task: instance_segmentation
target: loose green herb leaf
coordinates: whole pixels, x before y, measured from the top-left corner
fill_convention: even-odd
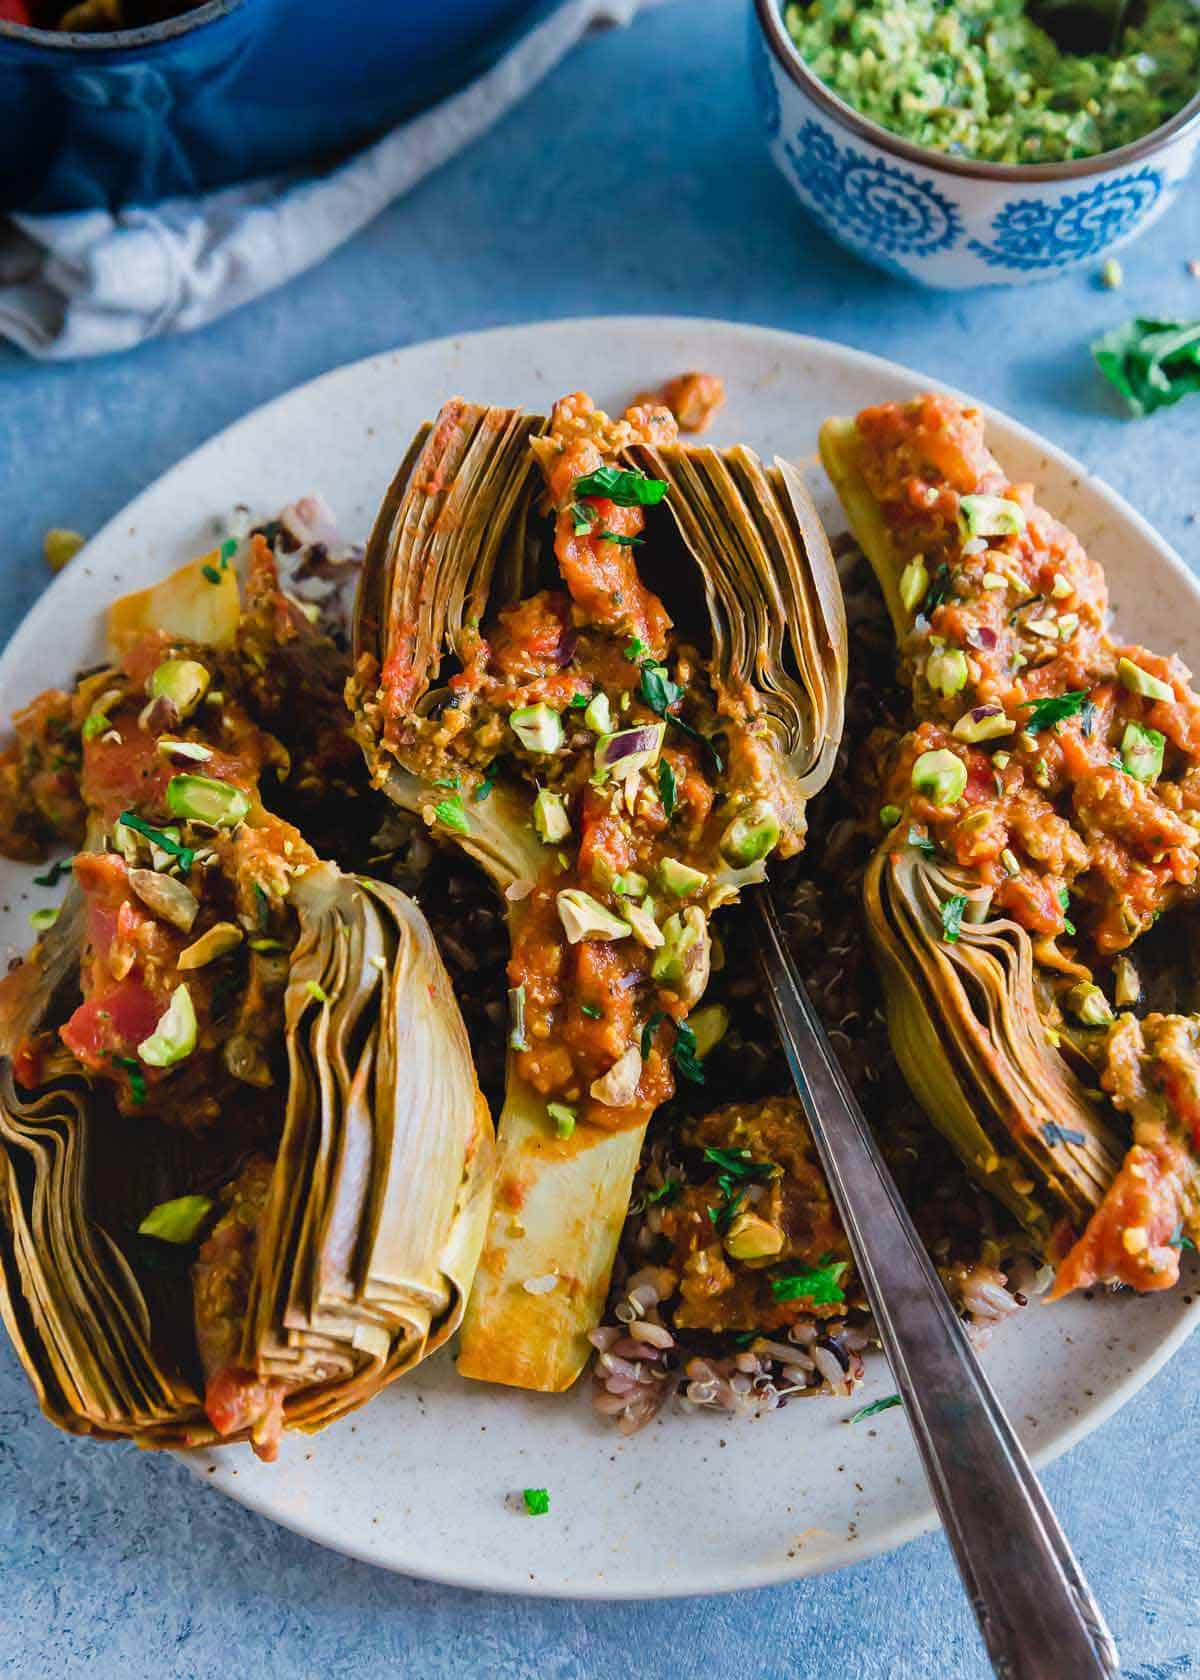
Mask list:
[[[329,995],[319,983],[313,980],[307,980],[305,984],[305,989],[309,996],[320,1003],[327,1004],[331,1001]]]
[[[40,886],[51,888],[56,887],[63,875],[70,872],[73,864],[73,858],[54,861],[43,875],[35,875],[32,880]]]
[[[1086,1136],[1083,1132],[1070,1128],[1065,1128],[1053,1122],[1045,1122],[1041,1128],[1045,1141],[1052,1146],[1064,1143],[1069,1143],[1079,1145],[1086,1143]]]
[[[632,662],[642,661],[649,653],[649,649],[641,638],[634,637],[624,650],[626,658]]]
[[[1035,701],[1019,703],[1022,707],[1030,709],[1030,717],[1022,723],[1024,728],[1032,733],[1037,733],[1082,710],[1088,702],[1087,691],[1074,691]]]
[[[450,789],[457,789],[459,785],[459,781],[457,777],[435,778],[432,785],[436,787]]]
[[[818,1266],[800,1268],[788,1274],[771,1277],[772,1294],[777,1301],[809,1300],[816,1304],[831,1304],[845,1301],[845,1295],[839,1283],[849,1266],[849,1261],[834,1261],[827,1256]]]
[[[1135,416],[1143,416],[1175,403],[1190,393],[1200,393],[1200,321],[1176,322],[1137,317],[1111,330],[1093,343],[1091,351],[1102,374],[1120,392]]]
[[[714,1147],[705,1147],[702,1152],[704,1161],[719,1167],[733,1178],[750,1182],[763,1182],[777,1176],[779,1170],[774,1162],[754,1160],[748,1151],[732,1151]]]
[[[439,802],[434,806],[435,818],[445,826],[459,833],[469,834],[470,826],[461,798],[453,797]]]
[[[1183,1231],[1181,1219],[1176,1225],[1171,1235],[1167,1240],[1167,1247],[1195,1249],[1197,1245]]]
[[[586,709],[590,702],[590,696],[586,694],[577,693],[572,695],[568,703],[569,709]]]
[[[177,843],[160,830],[148,824],[132,811],[125,811],[120,815],[119,822],[139,833],[169,855],[178,859],[182,873],[186,874],[190,872],[194,859],[194,849]]]
[[[677,800],[677,785],[675,775],[669,762],[665,758],[659,760],[658,773],[658,788],[665,815],[669,820],[675,811]]]
[[[675,1065],[680,1073],[691,1082],[699,1085],[705,1083],[705,1075],[700,1061],[696,1053],[696,1042],[693,1030],[686,1022],[676,1023],[675,1038],[672,1055]]]
[[[666,716],[670,707],[678,703],[683,693],[683,688],[670,679],[666,667],[647,661],[641,667],[639,693],[644,702],[659,716]]]
[[[645,540],[643,536],[621,534],[605,528],[598,533],[600,539],[621,546],[625,547],[643,544]]]
[[[114,1064],[124,1069],[128,1074],[131,1098],[134,1104],[139,1106],[145,1102],[147,1093],[146,1081],[139,1062],[134,1058],[113,1053],[111,1058]]]
[[[650,478],[638,471],[618,469],[610,466],[603,466],[575,481],[575,495],[605,497],[620,506],[651,506],[659,504],[667,494],[668,486],[665,481]]]
[[[574,523],[573,529],[576,536],[585,536],[590,534],[597,515],[595,508],[577,502],[572,505],[571,512]]]
[[[948,943],[956,943],[959,938],[963,916],[968,901],[965,895],[955,895],[944,902],[941,908],[941,918],[943,930],[943,940]]]
[[[666,1018],[664,1011],[655,1011],[647,1021],[642,1030],[640,1042],[641,1055],[643,1060],[647,1060],[653,1047],[654,1037],[658,1028]]]
[[[852,1415],[848,1422],[854,1424],[899,1406],[903,1403],[898,1394],[893,1394],[868,1404]]]
[[[545,1489],[528,1488],[523,1490],[523,1501],[527,1512],[532,1516],[547,1514],[550,1508],[549,1492]]]
[[[682,1184],[679,1180],[669,1177],[663,1180],[662,1185],[646,1193],[646,1201],[648,1205],[661,1204],[670,1205],[677,1200],[682,1190]]]
[[[723,1177],[717,1181],[725,1199],[720,1205],[707,1205],[706,1212],[715,1229],[722,1235],[726,1232],[740,1209],[745,1196],[745,1189],[737,1190],[729,1179]]]
[[[489,797],[493,789],[498,772],[498,766],[494,763],[486,770],[484,779],[473,791],[472,798],[474,802],[482,802]]]
[[[201,569],[202,575],[210,584],[217,585],[221,583],[221,573],[217,568],[206,563]]]
[[[604,1012],[600,1008],[588,1003],[582,1003],[580,1006],[582,1013],[589,1018],[594,1019],[601,1019]]]
[[[949,565],[944,562],[939,564],[934,573],[927,592],[919,610],[927,619],[944,599],[949,589],[950,571]]]
[[[935,842],[927,835],[920,832],[917,828],[910,826],[907,838],[908,844],[927,855],[933,855],[936,849]]]
[[[237,552],[239,544],[237,539],[231,537],[222,542],[219,549],[219,558],[222,569],[226,568]]]

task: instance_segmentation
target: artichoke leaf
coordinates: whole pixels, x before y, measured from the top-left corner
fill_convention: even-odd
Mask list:
[[[821,459],[849,520],[852,534],[872,567],[884,596],[897,640],[902,641],[912,629],[915,613],[900,598],[900,581],[905,562],[894,543],[879,505],[867,486],[860,465],[861,441],[856,420],[837,416],[826,421],[819,431],[819,446]]]
[[[867,923],[881,967],[891,1036],[903,1073],[926,1111],[973,1172],[1045,1245],[1053,1224],[1063,1215],[1079,1227],[1094,1213],[1119,1163],[1122,1147],[1099,1107],[1048,1040],[1036,1006],[1033,947],[1025,930],[1004,918],[977,923],[964,919],[953,942],[945,937],[942,906],[973,887],[973,882],[902,841],[889,840],[873,858],[865,883]]]

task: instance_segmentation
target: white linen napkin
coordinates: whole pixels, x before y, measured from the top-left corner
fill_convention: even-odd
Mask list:
[[[289,173],[148,207],[47,215],[14,214],[0,222],[0,334],[37,358],[66,359],[122,351],[147,339],[203,326],[316,264],[397,198],[487,130],[549,72],[591,25],[629,23],[638,10],[658,0],[565,0],[478,79],[330,170],[317,174]]]

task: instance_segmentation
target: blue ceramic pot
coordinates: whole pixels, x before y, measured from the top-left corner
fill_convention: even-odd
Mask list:
[[[364,142],[461,84],[493,58],[520,23],[547,7],[542,0],[231,0],[213,1],[153,28],[106,34],[56,34],[0,22],[0,208],[46,211],[149,202],[337,155]]]

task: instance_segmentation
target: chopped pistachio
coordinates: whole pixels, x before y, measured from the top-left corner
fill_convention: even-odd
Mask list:
[[[244,821],[250,810],[250,800],[244,792],[228,783],[204,776],[184,774],[171,777],[166,790],[166,805],[171,814],[181,819],[199,821],[218,827],[233,827]]]
[[[180,719],[184,720],[195,710],[208,691],[211,676],[205,666],[194,660],[172,659],[163,662],[155,668],[147,682],[147,692],[152,699],[164,698],[173,705]]]
[[[733,1219],[723,1240],[723,1246],[731,1258],[739,1260],[763,1259],[780,1253],[784,1245],[784,1234],[778,1227],[754,1213],[747,1212],[738,1215]]]
[[[1089,1026],[1105,1026],[1114,1019],[1113,1012],[1100,986],[1088,983],[1082,983],[1072,987],[1067,995],[1067,1003],[1082,1025]]]
[[[612,890],[620,896],[635,899],[643,898],[650,884],[645,876],[635,871],[627,871],[615,877],[612,883]]]
[[[556,901],[559,917],[570,943],[575,944],[587,939],[600,940],[615,940],[628,936],[631,931],[630,923],[614,915],[590,895],[578,888],[563,889],[557,894]]]
[[[880,825],[885,831],[894,828],[901,818],[902,814],[901,808],[892,804],[887,804],[882,807],[879,814]]]
[[[156,751],[166,756],[181,757],[196,762],[209,762],[214,755],[212,750],[200,743],[161,738],[155,742]]]
[[[967,781],[967,768],[962,759],[948,749],[939,749],[919,755],[913,766],[911,780],[914,790],[923,794],[936,806],[945,807],[952,805],[963,796]]]
[[[1026,620],[1026,628],[1035,635],[1045,639],[1059,639],[1059,626],[1057,620],[1049,617],[1040,617],[1035,619]]]
[[[730,1015],[728,1010],[723,1004],[710,1004],[692,1014],[688,1023],[692,1029],[696,1056],[702,1060],[721,1042],[729,1029]],[[716,946],[717,942],[713,941],[714,948],[711,956],[710,967],[718,968]]]
[[[664,943],[664,936],[648,909],[641,905],[631,902],[623,907],[633,935],[639,944],[648,949],[660,949]]]
[[[664,857],[659,864],[659,877],[664,888],[675,896],[680,897],[699,891],[707,885],[708,878],[705,873],[671,857]]]
[[[961,496],[959,506],[960,527],[968,539],[996,536],[1018,535],[1025,529],[1026,517],[1021,505],[1001,497],[980,494]]]
[[[1114,996],[1116,1004],[1120,1007],[1130,1007],[1137,1004],[1141,995],[1140,977],[1134,964],[1126,955],[1119,955],[1114,964]]]
[[[202,967],[232,952],[242,943],[244,936],[241,929],[231,922],[219,922],[214,924],[180,953],[177,959],[177,967],[181,970],[190,970]]]
[[[139,899],[160,918],[185,933],[190,932],[199,910],[199,901],[193,892],[180,880],[153,870],[130,868],[127,873],[128,884]]]
[[[1162,771],[1165,739],[1160,731],[1132,722],[1127,723],[1121,742],[1120,755],[1122,767],[1136,779],[1147,784],[1155,782]]]
[[[607,694],[602,691],[594,695],[584,711],[584,723],[589,730],[598,735],[608,734],[612,727],[611,708]]]
[[[1058,622],[1059,634],[1060,639],[1067,640],[1071,638],[1079,628],[1080,620],[1079,615],[1075,613],[1067,613],[1060,615]]]
[[[752,864],[766,857],[778,843],[780,832],[779,819],[772,805],[767,800],[755,799],[728,824],[721,837],[720,850],[723,857],[732,864],[740,866]]]
[[[1009,876],[1016,876],[1020,874],[1020,863],[1012,849],[1006,847],[1000,854],[1000,862]]]
[[[641,1077],[643,1062],[639,1047],[635,1044],[628,1047],[606,1073],[591,1083],[589,1093],[595,1100],[609,1107],[622,1108],[634,1101]]]
[[[1118,662],[1118,678],[1121,684],[1128,692],[1143,697],[1161,701],[1174,701],[1175,692],[1170,685],[1140,667],[1123,655]]]
[[[534,826],[540,840],[547,845],[559,843],[570,834],[570,822],[565,803],[560,795],[547,789],[539,789],[534,802],[533,815]]]
[[[929,575],[922,556],[918,555],[909,561],[902,571],[899,583],[899,592],[901,601],[906,610],[914,613],[925,596],[929,585]]]
[[[184,1059],[195,1050],[197,1038],[197,1019],[187,983],[181,983],[173,992],[167,1009],[159,1019],[153,1033],[138,1045],[137,1052],[141,1060],[150,1067],[167,1068]]]
[[[956,737],[972,744],[1003,737],[1013,733],[1017,726],[998,705],[987,705],[977,707],[962,715],[955,723],[953,733]]]
[[[1068,578],[1061,572],[1055,572],[1050,591],[1051,598],[1059,600],[1069,598],[1074,592],[1074,587]]]
[[[557,1135],[560,1139],[566,1139],[572,1136],[576,1126],[577,1110],[570,1105],[558,1102],[548,1102],[547,1107],[548,1116],[554,1121]]]
[[[995,768],[1002,770],[1007,767],[1011,760],[1011,753],[1002,750],[993,754],[992,759],[992,763]]]
[[[939,649],[930,654],[925,666],[925,678],[930,687],[948,698],[958,692],[966,685],[969,673],[965,655],[958,649]]]
[[[984,589],[991,591],[1006,590],[1008,586],[1008,579],[1003,575],[997,572],[989,570],[983,574],[982,583]]]
[[[509,723],[518,738],[528,751],[541,754],[551,754],[560,750],[564,740],[564,732],[559,714],[551,707],[543,702],[515,709],[509,716]]]

